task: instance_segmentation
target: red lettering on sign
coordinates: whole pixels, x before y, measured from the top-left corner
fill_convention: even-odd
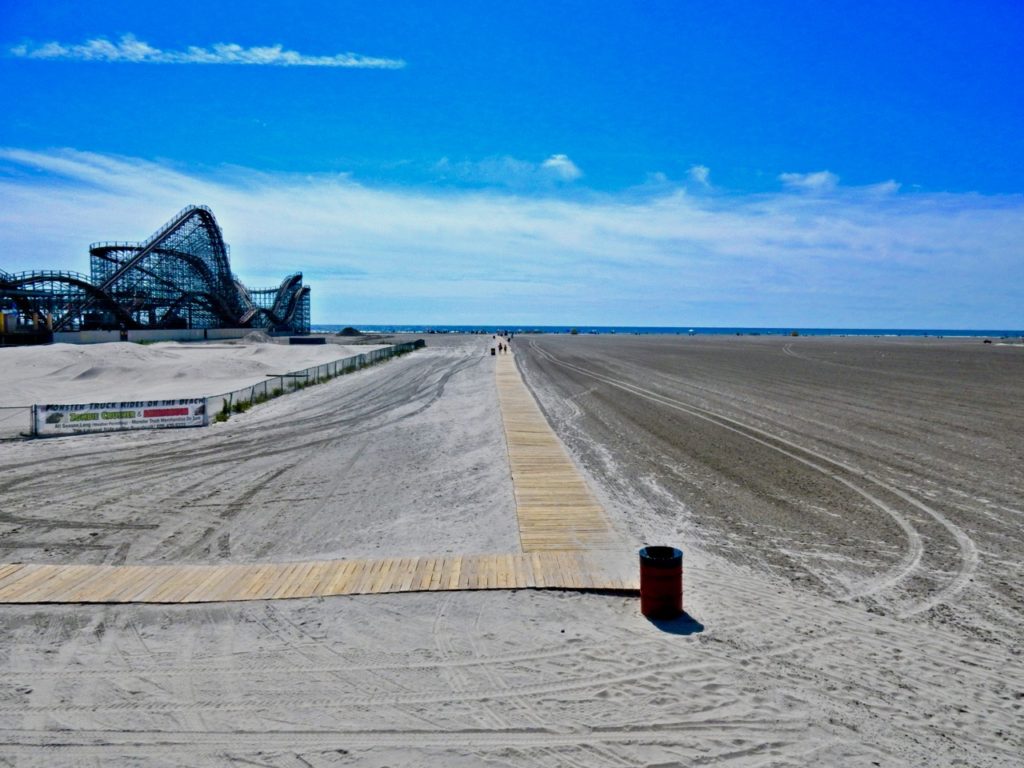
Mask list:
[[[146,418],[149,418],[171,416],[189,416],[189,410],[186,406],[182,408],[167,408],[145,409],[142,415]]]

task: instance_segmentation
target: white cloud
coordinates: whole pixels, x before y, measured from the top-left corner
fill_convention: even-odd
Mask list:
[[[701,165],[694,165],[689,169],[688,174],[692,181],[704,187],[710,187],[710,170],[707,166]]]
[[[573,181],[582,177],[583,173],[567,155],[563,154],[554,154],[547,159],[541,164],[541,168],[560,180],[567,181]]]
[[[798,173],[781,173],[778,178],[786,187],[809,191],[827,191],[833,189],[838,185],[839,177],[830,171],[825,170],[817,172],[804,174]]]
[[[372,188],[338,174],[294,175],[233,168],[202,174],[144,160],[67,150],[46,152],[0,148],[0,268],[10,272],[44,268],[88,271],[87,244],[101,240],[143,240],[186,203],[210,204],[232,246],[232,266],[249,285],[274,285],[289,271],[301,270],[313,288],[314,322],[481,322],[649,325],[722,325],[876,327],[1020,327],[1019,297],[1024,293],[1024,195],[878,194],[875,187],[846,188],[834,195],[771,194],[695,196],[669,185],[605,195],[575,191],[570,199],[498,191]]]
[[[452,162],[446,157],[441,159],[434,167],[434,171],[444,179],[451,179],[463,182],[512,186],[525,186],[537,181],[538,168],[536,164],[507,156],[486,158],[479,161],[465,161]]]
[[[463,161],[453,162],[446,157],[436,163],[433,170],[441,178],[474,184],[497,185],[523,189],[535,187],[550,187],[553,182],[570,182],[582,177],[582,172],[564,153],[551,156],[540,164],[508,156],[492,157],[477,161]]]
[[[397,69],[406,66],[402,59],[375,58],[349,52],[325,56],[312,56],[285,49],[280,45],[247,48],[233,43],[218,43],[209,48],[190,46],[185,51],[160,50],[128,33],[115,43],[100,37],[81,44],[67,44],[52,42],[36,45],[22,44],[9,49],[14,57],[43,60],[67,60],[95,62],[170,64],[214,64],[359,68],[368,69]]]
[[[891,179],[886,181],[866,187],[865,189],[876,194],[885,195],[894,194],[899,191],[902,185],[894,180]]]

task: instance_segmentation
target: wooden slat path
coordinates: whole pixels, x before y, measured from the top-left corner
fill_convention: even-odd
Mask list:
[[[526,387],[515,364],[512,352],[497,355],[496,379],[507,442],[523,551],[624,550],[624,542],[614,530],[604,512]]]
[[[401,592],[507,589],[557,589],[638,592],[639,586],[631,556],[523,383],[511,353],[497,356],[496,375],[515,494],[522,551],[515,553],[407,557],[378,560],[342,560],[281,563],[206,565],[126,565],[0,564],[0,603],[196,603],[379,594]]]
[[[404,592],[500,589],[565,589],[599,591],[635,591],[638,587],[632,580],[609,578],[604,572],[604,564],[582,551],[433,556],[368,560],[344,560],[267,564],[204,565],[137,565],[133,566],[22,564],[0,565],[0,603],[195,603],[378,594]]]

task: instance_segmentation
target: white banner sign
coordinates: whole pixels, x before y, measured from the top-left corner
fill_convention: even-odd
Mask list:
[[[140,429],[204,426],[206,422],[205,402],[203,398],[169,400],[61,405],[33,405],[33,419],[36,435],[51,435]]]

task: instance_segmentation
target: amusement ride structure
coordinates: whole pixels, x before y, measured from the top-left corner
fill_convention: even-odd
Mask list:
[[[302,285],[302,273],[289,274],[277,288],[249,289],[230,271],[229,250],[216,219],[208,206],[187,206],[143,243],[103,242],[90,245],[90,275],[66,271],[41,270],[10,274],[0,270],[0,309],[31,319],[38,328],[42,317],[52,331],[107,329],[261,328],[271,332],[308,333],[310,328],[310,287]]]

